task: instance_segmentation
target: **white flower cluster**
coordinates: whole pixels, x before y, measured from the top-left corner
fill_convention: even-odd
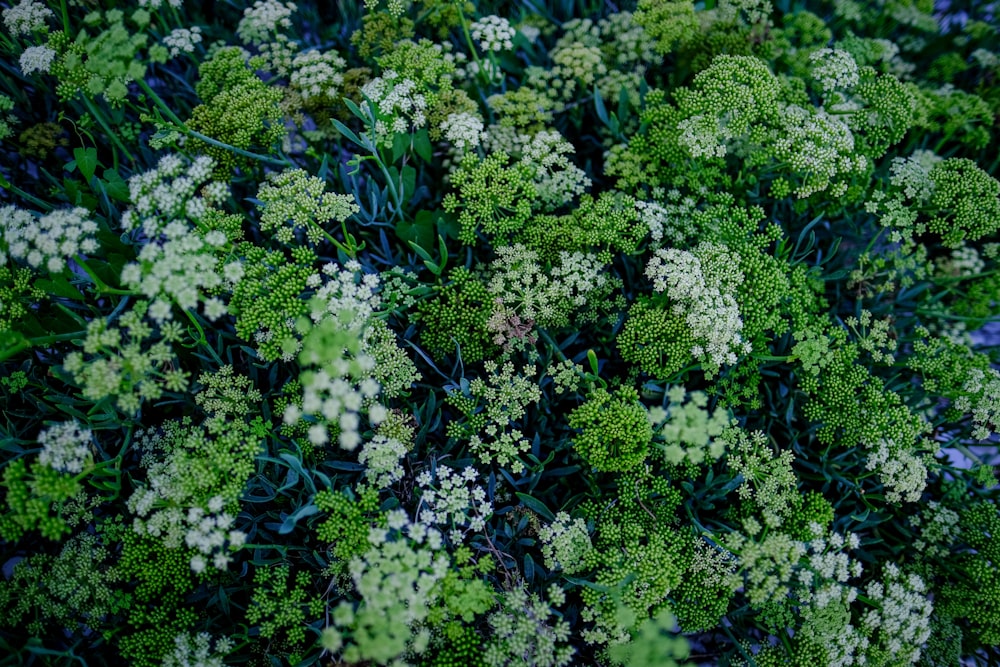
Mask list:
[[[696,115],[678,122],[678,128],[681,132],[678,138],[678,143],[686,148],[693,158],[721,158],[727,154],[727,146],[719,140],[729,138],[725,128],[720,128],[717,119],[702,115]]]
[[[845,179],[864,174],[868,166],[867,157],[855,152],[855,143],[853,135],[847,124],[822,109],[807,109],[794,105],[786,105],[780,112],[782,128],[774,143],[775,156],[779,161],[789,164],[794,171],[805,176],[804,181],[794,192],[799,197],[806,197],[829,188],[831,196],[840,197],[847,191],[848,185]]]
[[[156,168],[132,177],[129,181],[130,198],[133,206],[122,215],[122,227],[128,231],[140,228],[149,241],[139,253],[137,262],[124,266],[121,276],[122,282],[153,300],[149,310],[150,317],[161,323],[172,318],[171,302],[186,310],[195,309],[201,301],[206,318],[214,320],[227,313],[225,304],[217,297],[206,297],[205,293],[227,284],[231,286],[243,278],[242,266],[237,260],[221,268],[215,254],[229,242],[223,232],[216,230],[203,234],[194,230],[190,223],[196,223],[230,195],[227,184],[210,180],[215,163],[209,156],[199,156],[189,163],[178,154],[169,154],[160,159]]]
[[[964,394],[954,401],[954,407],[962,412],[971,413],[973,420],[973,427],[972,436],[981,440],[985,440],[995,433],[1000,433],[1000,373],[995,369],[991,368],[986,372],[980,369],[972,369],[962,387]]]
[[[46,19],[55,16],[53,12],[42,3],[34,0],[21,0],[18,4],[3,10],[2,15],[4,23],[13,36],[26,35],[44,28]]]
[[[211,208],[220,204],[229,196],[229,184],[210,180],[216,162],[208,156],[199,156],[189,163],[181,155],[169,154],[161,158],[156,168],[129,178],[130,199],[133,206],[122,214],[121,224],[127,232],[140,227],[147,238],[154,239],[163,234],[168,226],[172,229],[187,228],[183,218],[197,223]],[[175,231],[174,236],[182,235]]]
[[[512,50],[513,46],[512,41],[516,32],[507,19],[495,15],[491,15],[478,20],[471,24],[470,29],[472,37],[483,51],[496,52]]]
[[[832,92],[850,90],[860,82],[858,65],[849,52],[838,49],[824,48],[813,52],[810,56],[813,77],[820,87],[824,95],[828,95]]]
[[[561,570],[568,576],[587,568],[587,558],[593,548],[585,521],[581,518],[572,519],[567,512],[559,512],[552,523],[541,527],[538,533],[545,565],[551,571]]]
[[[553,75],[565,83],[562,92],[563,98],[570,99],[574,93],[574,82],[589,90],[599,79],[607,74],[607,68],[603,61],[603,55],[599,46],[588,47],[578,43],[573,43],[563,47],[554,49],[552,56],[555,66],[552,70]]]
[[[394,133],[405,133],[423,127],[427,121],[426,113],[428,105],[425,96],[417,91],[417,83],[407,78],[401,79],[398,73],[393,70],[387,70],[383,74],[364,85],[361,91],[366,99],[361,107],[364,112],[374,111],[376,118],[376,137],[379,143],[390,144]],[[369,101],[376,107],[372,111]]]
[[[290,16],[296,11],[297,7],[293,2],[282,3],[277,0],[257,0],[252,7],[244,9],[243,16],[237,27],[237,33],[244,44],[260,45],[273,39],[276,34],[292,27]]]
[[[537,133],[523,149],[521,163],[535,171],[536,191],[542,210],[553,210],[565,204],[571,199],[584,193],[593,184],[585,172],[571,162],[566,156],[575,152],[575,148],[559,132],[546,130]]]
[[[443,466],[438,466],[434,475],[427,471],[422,472],[417,478],[417,484],[421,489],[421,501],[418,517],[420,523],[429,526],[443,526],[451,529],[450,537],[456,544],[460,542],[464,534],[463,529],[477,533],[484,530],[486,521],[493,513],[493,506],[486,498],[486,491],[481,485],[477,484],[478,474],[474,467],[467,467],[460,471]],[[437,488],[432,484],[436,476]]]
[[[355,260],[349,260],[342,269],[332,262],[325,264],[322,270],[327,279],[316,292],[312,302],[311,319],[316,323],[331,318],[337,321],[339,327],[345,330],[360,333],[366,329],[369,321],[381,304],[381,298],[378,292],[380,285],[379,274],[363,274],[361,265]],[[310,277],[314,287],[318,286],[321,279],[317,273]]]
[[[90,446],[92,434],[89,429],[82,429],[78,423],[74,421],[54,425],[40,432],[38,436],[38,443],[43,447],[39,457],[39,462],[61,472],[76,474],[81,472],[91,457]]]
[[[210,499],[207,507],[199,507],[176,480],[189,473],[184,457],[168,456],[166,460],[149,464],[148,487],[137,489],[128,500],[127,506],[134,515],[133,530],[138,534],[162,539],[165,548],[176,549],[185,546],[196,549],[198,553],[191,557],[190,566],[195,573],[204,572],[210,560],[215,569],[223,570],[232,562],[228,551],[240,548],[245,542],[247,534],[233,528],[235,517],[223,510],[224,500],[219,495]]]
[[[361,274],[361,264],[352,259],[342,269],[332,262],[323,267],[323,274],[334,279],[325,281],[319,273],[310,278],[311,287],[317,287],[310,315],[315,326],[309,334],[319,336],[318,340],[336,340],[328,345],[324,343],[318,348],[307,348],[299,357],[303,366],[316,368],[302,373],[303,401],[301,408],[291,403],[284,412],[284,423],[293,424],[308,414],[321,419],[309,428],[308,436],[313,445],[320,446],[329,442],[329,424],[337,425],[339,432],[339,446],[352,451],[361,443],[360,428],[362,410],[368,405],[368,418],[373,425],[385,420],[386,408],[375,401],[382,388],[372,375],[376,359],[362,351],[362,338],[372,316],[381,302],[378,295],[379,279],[377,274]],[[351,346],[353,355],[344,352]],[[329,345],[338,345],[338,352]]]
[[[80,253],[86,254],[95,252],[99,247],[94,235],[98,228],[96,223],[88,218],[89,211],[80,207],[56,210],[37,219],[29,212],[8,204],[0,208],[0,252],[0,266],[6,265],[8,258],[24,261],[33,269],[57,273],[67,268],[67,260]]]
[[[140,292],[153,301],[149,309],[149,316],[159,323],[172,318],[171,301],[184,310],[193,310],[201,301],[206,319],[213,321],[227,313],[226,305],[217,297],[206,297],[206,293],[221,287],[225,283],[234,284],[243,276],[243,266],[238,260],[219,270],[215,251],[227,243],[226,235],[217,229],[204,235],[192,230],[185,223],[169,224],[165,230],[166,240],[161,243],[148,243],[139,251],[138,260],[123,267],[121,277],[123,284]]]
[[[441,582],[449,573],[449,557],[432,546],[420,546],[421,540],[412,537],[416,524],[411,529],[411,537],[387,540],[385,530],[373,529],[369,539],[372,546],[363,556],[352,559],[348,569],[361,600],[357,610],[345,600],[331,614],[333,625],[324,631],[325,639],[334,650],[343,649],[344,662],[354,664],[370,661],[376,664],[402,665],[401,654],[418,655],[427,650],[432,634],[425,625],[431,610],[437,608],[442,592]],[[391,619],[395,633],[393,642],[373,641],[375,637],[382,637],[387,619]],[[354,642],[345,646],[341,631]]]
[[[139,0],[138,4],[140,7],[148,9],[158,9],[165,4],[165,3],[171,7],[178,9],[183,6],[183,0]]]
[[[934,607],[927,595],[925,582],[917,574],[904,575],[894,563],[887,563],[884,572],[884,582],[873,581],[866,588],[866,595],[876,606],[867,610],[862,617],[861,625],[870,634],[877,636],[878,655],[892,664],[915,664],[920,660],[921,648],[931,636],[930,618]]]
[[[484,125],[482,118],[478,115],[468,112],[450,113],[441,124],[441,128],[446,140],[452,144],[460,153],[479,146],[485,138]]]
[[[646,276],[653,280],[654,291],[666,294],[673,303],[673,314],[684,315],[693,337],[699,343],[691,350],[692,356],[709,364],[717,369],[723,365],[737,363],[738,352],[749,353],[752,345],[742,338],[743,323],[734,294],[736,286],[742,281],[742,275],[727,276],[718,272],[715,267],[719,264],[727,264],[731,271],[738,265],[739,257],[722,246],[710,243],[702,243],[696,249],[696,254],[674,248],[657,250],[647,265]],[[698,255],[715,256],[715,262],[706,266]]]
[[[23,74],[27,75],[38,72],[46,73],[50,71],[53,62],[57,54],[56,51],[46,46],[32,46],[25,49],[20,58],[20,66]]]
[[[324,97],[333,100],[337,99],[338,92],[343,82],[343,72],[347,62],[334,51],[322,52],[318,50],[311,50],[297,54],[291,62],[291,73],[289,79],[290,87],[299,92],[305,102],[315,98]]]
[[[814,583],[827,582],[847,583],[851,577],[860,577],[863,569],[861,562],[850,558],[845,551],[857,549],[860,545],[860,540],[856,533],[850,533],[845,536],[835,532],[826,533],[823,527],[815,523],[810,526],[814,538],[806,543],[809,563],[809,569],[801,571],[800,580],[808,586]],[[824,599],[811,598],[812,603],[820,607],[825,606]],[[854,601],[857,592],[848,601]]]
[[[185,546],[196,549],[199,553],[191,558],[190,564],[193,571],[197,573],[203,572],[207,565],[206,556],[212,558],[214,567],[221,570],[227,567],[231,559],[224,549],[227,545],[231,549],[238,549],[244,544],[246,536],[242,531],[231,530],[236,518],[231,515],[221,511],[224,503],[222,497],[216,496],[209,500],[209,513],[199,507],[190,507],[186,519],[188,527],[185,536]]]
[[[401,463],[407,452],[406,446],[397,439],[378,434],[372,440],[365,442],[359,455],[359,463],[366,466],[365,473],[366,480],[379,490],[386,489],[404,476],[405,472]]]
[[[495,305],[486,326],[494,336],[494,343],[510,347],[517,338],[532,343],[535,339],[534,330],[536,325],[544,327],[565,325],[573,311],[591,304],[593,293],[606,294],[610,289],[610,281],[601,262],[594,256],[579,252],[559,252],[559,262],[546,273],[542,268],[537,252],[519,244],[496,248],[497,259],[491,265],[491,277],[487,288]]]
[[[940,272],[945,275],[956,277],[969,276],[974,276],[984,271],[986,264],[975,247],[962,244],[960,248],[953,249],[950,256],[937,259],[936,263]]]
[[[680,245],[688,238],[693,236],[696,232],[691,215],[696,209],[697,203],[695,199],[689,196],[682,196],[679,190],[671,190],[667,195],[667,200],[661,203],[641,201],[636,201],[635,205],[637,214],[640,222],[649,228],[652,240],[659,245],[665,240],[671,241],[673,245]]]
[[[192,53],[195,49],[196,45],[202,42],[202,37],[201,28],[197,26],[189,28],[175,28],[168,35],[163,38],[163,45],[169,48],[169,57],[173,58],[183,53]]]
[[[214,640],[209,633],[202,632],[195,634],[183,633],[175,636],[173,652],[166,654],[163,659],[162,667],[224,667],[226,656],[234,650],[236,644],[230,639],[225,637]]]
[[[912,450],[898,445],[892,440],[880,439],[878,443],[870,447],[866,465],[868,470],[877,470],[880,481],[885,488],[887,501],[895,503],[918,501],[926,485],[927,471],[923,458],[915,455]]]
[[[309,440],[315,446],[326,445],[330,437],[328,424],[336,424],[339,430],[338,442],[341,447],[352,451],[362,442],[359,430],[361,422],[361,413],[366,403],[371,403],[378,396],[380,389],[378,382],[370,376],[375,361],[367,355],[362,355],[352,364],[346,360],[332,373],[322,369],[300,375],[303,387],[303,403],[301,408],[291,403],[284,412],[285,424],[293,424],[307,414],[322,417],[321,421],[310,426],[308,433]],[[375,403],[369,410],[369,420],[373,423],[378,423],[380,417],[384,417],[385,408]],[[354,376],[363,376],[369,374],[359,381]]]
[[[994,52],[981,48],[972,51],[971,58],[978,63],[980,67],[987,68],[995,68],[1000,66],[1000,55]]]
[[[961,535],[960,520],[960,514],[936,501],[930,500],[919,513],[911,515],[909,520],[912,526],[917,529],[919,537],[911,543],[916,551],[917,558],[925,562],[943,562],[953,551],[954,545]]]
[[[918,201],[923,201],[927,199],[933,194],[934,182],[929,175],[934,165],[942,161],[941,157],[928,150],[917,150],[908,158],[894,158],[890,168],[890,184],[895,188],[899,189],[906,199]]]

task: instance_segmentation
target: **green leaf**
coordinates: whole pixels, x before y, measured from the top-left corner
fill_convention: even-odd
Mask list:
[[[608,112],[599,89],[595,85],[594,92],[594,100],[596,112],[599,120],[606,125],[610,125],[609,120]]]
[[[433,260],[432,256],[425,250],[415,243],[411,241],[407,244],[426,262],[432,262]]]
[[[85,300],[85,296],[63,276],[56,276],[53,280],[44,279],[40,279],[35,282],[35,286],[53,295],[81,301]]]
[[[85,181],[89,183],[95,172],[98,165],[97,150],[92,147],[84,148],[80,147],[73,150],[73,154],[75,159],[75,163]]]
[[[422,248],[432,246],[434,242],[434,234],[435,220],[438,215],[434,212],[423,210],[417,213],[413,222],[407,221],[400,221],[396,226],[396,232],[400,239],[407,243],[411,242]]]
[[[411,143],[411,138],[409,134],[397,133],[393,136],[392,151],[392,157],[391,161],[394,163],[399,161],[406,153],[410,147]]]
[[[367,124],[370,124],[372,120],[371,116],[363,111],[351,100],[345,97],[343,100],[345,104],[351,112],[355,116]],[[337,126],[338,121],[333,121]]]
[[[108,196],[117,201],[128,204],[130,195],[127,183],[115,169],[105,169],[103,173],[104,186]]]
[[[349,128],[337,119],[332,119],[331,121],[335,128],[343,135],[352,142],[362,148],[367,148],[366,144]]]
[[[401,193],[401,198],[404,204],[408,198],[412,196],[415,190],[415,186],[417,173],[415,168],[409,165],[405,165],[402,169],[401,184],[402,182],[403,189]]]
[[[290,533],[294,530],[297,523],[300,519],[319,513],[319,508],[315,505],[311,503],[300,508],[285,518],[278,530],[278,534],[286,534]]]
[[[522,504],[530,509],[550,522],[555,521],[555,515],[539,500],[528,494],[520,492],[516,492],[517,497],[521,500]]]
[[[424,162],[431,163],[433,156],[433,149],[426,128],[421,128],[413,138],[413,148],[416,153]]]

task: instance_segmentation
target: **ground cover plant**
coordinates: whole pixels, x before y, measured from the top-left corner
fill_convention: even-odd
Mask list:
[[[998,349],[988,327],[1000,317],[1000,23],[995,2],[912,0],[650,0],[241,2],[0,1],[0,664],[72,665],[873,665],[999,664],[1000,512],[994,464],[1000,419]]]

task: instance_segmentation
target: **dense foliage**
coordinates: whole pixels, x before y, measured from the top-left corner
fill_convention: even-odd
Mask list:
[[[997,3],[955,0],[639,0],[279,2],[6,0],[0,13],[0,664],[171,665],[871,665],[999,664],[1000,653],[1000,494],[994,468],[1000,423],[1000,348],[986,326],[1000,319],[1000,24]]]

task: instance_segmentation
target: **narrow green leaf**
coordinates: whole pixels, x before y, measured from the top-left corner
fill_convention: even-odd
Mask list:
[[[522,504],[530,509],[550,522],[555,520],[555,515],[539,500],[528,494],[520,492],[516,492],[517,497],[521,500]]]
[[[332,119],[331,121],[335,128],[343,135],[352,142],[360,147],[365,148],[366,144],[349,128],[337,119]]]
[[[301,507],[284,519],[278,531],[279,534],[287,534],[292,532],[300,519],[313,515],[319,512],[319,508],[311,504]]]
[[[609,125],[609,119],[608,112],[599,89],[595,85],[594,92],[594,102],[597,115],[603,124]]]

